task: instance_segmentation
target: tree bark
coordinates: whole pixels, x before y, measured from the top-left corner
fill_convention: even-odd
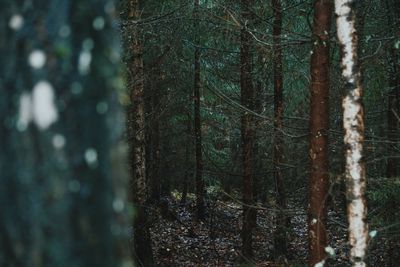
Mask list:
[[[253,257],[252,242],[252,232],[254,225],[254,219],[255,217],[253,185],[254,175],[254,143],[255,135],[254,118],[250,113],[246,112],[242,115],[241,122],[242,148],[243,176],[243,223],[241,237],[242,235],[242,260],[247,261],[251,260]],[[252,54],[251,50],[252,38],[248,30],[247,26],[252,20],[251,8],[252,0],[241,0],[242,16],[241,42],[240,55],[240,66],[241,104],[252,111],[254,108],[254,96],[251,73],[252,71]]]
[[[329,58],[329,44],[330,40],[329,35],[331,24],[332,3],[331,0],[316,0],[314,4],[313,43],[313,49],[311,59],[311,86],[310,91],[311,95],[310,104],[310,151],[309,149],[310,163],[309,198],[308,219],[309,259],[309,264],[312,266],[324,260],[326,256],[325,248],[327,244],[326,222],[327,216],[327,204],[329,183],[328,162],[329,110],[329,69],[330,65]]]
[[[255,172],[253,184],[253,193],[255,201],[256,202],[259,200],[262,193],[259,189],[261,179],[260,178],[261,175],[263,162],[262,161],[262,154],[260,151],[260,146],[257,141],[258,139],[258,135],[259,131],[256,130],[255,134],[254,151],[255,162],[254,163],[254,172]],[[262,96],[263,96],[263,90],[265,90],[261,78],[258,78],[256,85],[255,96],[254,107],[254,111],[260,115],[263,111],[263,106],[264,104]],[[261,67],[262,65],[262,59],[260,55],[257,60]],[[255,129],[259,129],[259,121],[255,121]],[[253,219],[254,226],[257,226],[256,221],[256,215]]]
[[[283,74],[282,67],[283,61],[281,42],[282,20],[282,8],[280,0],[272,0],[272,7],[274,16],[273,27],[273,61],[274,83],[274,132],[273,155],[273,172],[275,184],[275,190],[277,207],[279,211],[276,215],[276,229],[274,237],[274,257],[277,259],[287,254],[287,229],[289,225],[289,221],[285,211],[287,204],[283,174],[281,167],[284,159],[283,145],[284,147],[283,132]]]
[[[130,74],[129,93],[131,103],[128,112],[128,130],[130,145],[130,153],[131,181],[131,193],[133,202],[137,212],[133,224],[133,231],[134,243],[133,256],[137,266],[153,266],[153,257],[152,252],[147,209],[148,199],[147,184],[145,166],[145,113],[144,92],[145,88],[141,38],[139,26],[140,13],[139,0],[130,0],[128,3],[129,10],[127,23],[129,23],[128,30],[125,34],[133,36],[128,39],[127,50],[130,60],[128,63],[128,69]]]
[[[205,192],[203,176],[202,142],[201,122],[200,107],[200,54],[199,43],[200,41],[198,36],[199,20],[198,14],[199,10],[199,0],[194,0],[194,27],[196,36],[195,45],[194,70],[194,119],[195,141],[195,151],[196,169],[195,173],[196,193],[196,201],[197,217],[200,221],[205,218],[205,211],[204,198]]]
[[[348,204],[347,210],[349,225],[350,260],[353,266],[366,266],[365,260],[368,241],[368,226],[366,222],[367,209],[365,196],[366,182],[365,164],[362,158],[363,153],[364,133],[364,110],[362,100],[362,96],[363,92],[357,52],[358,38],[355,28],[355,13],[353,9],[354,0],[335,0],[335,7],[338,39],[341,47],[342,57],[341,63],[342,69],[342,75],[345,81],[346,89],[346,95],[343,101],[343,122],[345,134],[344,139],[346,150],[346,173],[347,195]]]
[[[151,185],[151,198],[154,203],[159,203],[161,194],[161,180],[160,173],[161,155],[160,132],[160,122],[161,118],[160,105],[160,97],[159,88],[161,81],[161,70],[157,67],[156,75],[157,75],[156,79],[157,81],[152,89],[151,103],[152,109],[151,107],[152,113],[151,130],[150,134],[151,138],[151,151],[152,155],[151,156],[152,161],[149,165],[151,166],[151,175],[150,179]]]
[[[187,201],[187,196],[188,190],[190,167],[188,166],[191,166],[190,159],[190,152],[192,136],[192,126],[191,117],[189,113],[187,115],[187,142],[185,146],[185,167],[184,165],[185,170],[183,184],[181,201],[180,201],[182,205],[185,205]]]

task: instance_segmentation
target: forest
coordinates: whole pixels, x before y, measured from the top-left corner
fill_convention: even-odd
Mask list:
[[[400,267],[400,42],[400,1],[394,0],[85,0],[0,0],[0,267],[85,267],[294,266]]]

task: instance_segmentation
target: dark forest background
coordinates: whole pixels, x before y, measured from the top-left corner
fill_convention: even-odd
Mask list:
[[[153,247],[152,266],[207,266],[208,257],[220,258],[218,253],[193,262],[188,259],[171,261],[172,253],[185,257],[178,248],[171,249],[160,241],[180,232],[163,232],[165,220],[201,235],[202,230],[213,245],[217,242],[213,226],[243,216],[235,211],[227,217],[214,215],[226,209],[217,206],[232,203],[254,205],[260,216],[271,216],[265,224],[255,218],[254,225],[248,225],[250,236],[256,225],[269,229],[264,255],[247,251],[250,265],[275,259],[280,265],[259,265],[264,266],[304,266],[307,261],[307,234],[298,227],[306,229],[310,179],[310,62],[316,40],[313,30],[314,0],[296,0],[274,1],[252,0],[249,14],[243,14],[239,1],[223,0],[149,0],[140,2],[140,21],[135,24],[129,12],[131,1],[91,0],[0,0],[0,267],[72,266],[121,267],[135,266],[132,258],[133,218],[145,212]],[[396,0],[363,0],[356,3],[360,66],[363,73],[365,118],[364,158],[368,182],[367,195],[371,241],[368,259],[372,266],[396,266],[399,261],[399,217],[400,185],[399,175],[400,5]],[[328,211],[329,245],[337,254],[326,253],[332,264],[343,256],[343,266],[347,266],[345,172],[341,101],[345,91],[340,68],[340,47],[335,37],[334,13],[329,40],[329,99],[327,128],[328,190],[325,196]],[[132,38],[140,40],[144,82],[143,103],[144,110],[143,143],[146,153],[145,173],[148,192],[145,200],[138,199],[130,171],[134,169],[130,146],[137,147],[131,131],[139,132],[129,113],[136,104],[130,90],[135,82],[131,64],[136,54],[130,54]],[[243,40],[248,40],[249,82],[252,86],[250,102],[243,102],[241,83]],[[251,152],[254,156],[251,166],[243,162],[243,117],[253,126]],[[239,230],[224,250],[233,265],[239,264],[233,258],[242,256]],[[282,90],[279,97],[276,90],[277,57],[281,59]],[[242,180],[250,166],[252,183]],[[251,196],[246,199],[243,187],[251,191]],[[219,259],[213,266],[225,266],[224,261]],[[277,22],[275,10],[280,10],[281,20]],[[277,115],[277,104],[280,100],[282,112]],[[249,32],[243,34],[243,24]]]

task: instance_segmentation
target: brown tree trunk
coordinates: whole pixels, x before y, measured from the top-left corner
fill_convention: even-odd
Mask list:
[[[163,85],[165,75],[163,75],[162,67],[163,60],[170,50],[170,46],[166,45],[163,50],[162,47],[157,47],[157,53],[159,53],[158,57],[144,66],[144,72],[148,78],[146,80],[145,104],[146,110],[146,169],[147,167],[146,173],[147,175],[150,193],[150,202],[153,204],[159,204],[161,196],[161,186],[165,181],[160,177],[161,157],[160,130],[160,121],[162,121],[161,103],[162,97],[161,92]]]
[[[310,147],[309,154],[311,163],[310,170],[309,193],[308,226],[309,252],[309,262],[312,267],[317,263],[323,261],[326,255],[325,248],[327,245],[326,220],[327,216],[327,205],[329,181],[328,166],[328,145],[329,123],[329,68],[330,64],[329,59],[329,35],[331,24],[332,2],[329,0],[316,0],[314,6],[313,41],[313,50],[311,58],[311,84],[310,137]]]
[[[314,6],[314,11],[313,40],[314,44],[313,51],[311,58],[311,91],[310,130],[310,158],[311,164],[310,168],[309,195],[308,224],[309,256],[309,264],[312,266],[325,259],[325,248],[327,244],[326,227],[326,221],[328,190],[329,185],[328,162],[328,145],[329,123],[329,36],[331,25],[331,19],[332,5],[331,1],[320,0],[316,0]]]
[[[260,152],[260,147],[257,142],[258,138],[258,134],[257,130],[256,130],[255,134],[254,153],[255,160],[254,164],[254,172],[255,172],[253,184],[253,193],[256,204],[259,199],[262,193],[259,189],[260,183],[260,174],[262,170],[262,152]],[[263,84],[260,78],[257,80],[255,93],[254,110],[256,113],[261,114],[264,103],[262,98],[263,92]],[[258,64],[262,65],[262,61],[261,57],[258,57]],[[255,129],[258,129],[259,129],[259,122],[255,122]],[[254,226],[257,226],[256,221],[256,216],[254,216],[253,220]]]
[[[242,148],[243,174],[243,223],[241,235],[242,239],[242,260],[247,261],[253,259],[252,240],[252,232],[254,225],[255,212],[254,205],[253,185],[254,173],[254,143],[255,135],[254,118],[250,113],[246,112],[242,115],[241,122]],[[252,18],[251,9],[252,0],[241,0],[242,14],[241,44],[240,53],[240,66],[241,104],[252,111],[254,107],[254,96],[251,73],[252,69],[251,63],[252,59],[251,47],[252,39],[247,27]]]
[[[160,203],[160,187],[161,183],[160,170],[161,157],[160,134],[160,123],[159,123],[161,114],[160,109],[160,100],[159,87],[158,89],[159,84],[155,84],[157,85],[153,88],[152,101],[152,110],[153,114],[152,119],[152,129],[151,133],[152,137],[151,143],[152,147],[151,151],[152,153],[152,161],[151,165],[152,169],[151,176],[151,196],[152,200],[156,203]],[[162,75],[160,74],[158,78]]]
[[[130,160],[129,164],[131,168],[131,194],[137,213],[133,223],[133,231],[134,243],[133,256],[137,266],[153,266],[153,260],[150,235],[148,217],[148,212],[146,207],[148,203],[148,195],[145,166],[145,130],[144,73],[142,53],[142,48],[139,25],[141,23],[132,23],[140,19],[140,15],[139,0],[128,0],[128,17],[126,22],[130,24],[126,30],[126,35],[130,35],[134,38],[130,38],[124,37],[127,41],[127,49],[126,53],[131,56],[131,60],[127,63],[130,76],[129,88],[128,89],[131,103],[128,110],[128,139],[130,142],[130,153],[129,151]]]
[[[368,226],[366,222],[367,208],[365,195],[366,187],[366,181],[365,164],[363,160],[363,149],[365,132],[364,115],[364,110],[362,100],[363,92],[361,74],[358,63],[358,38],[357,33],[354,27],[355,23],[355,13],[352,0],[335,0],[335,7],[337,27],[337,34],[341,50],[342,58],[341,62],[343,79],[345,80],[346,90],[346,95],[343,100],[342,104],[343,108],[343,125],[345,133],[344,140],[346,151],[346,161],[347,209],[349,228],[350,258],[352,265],[362,267],[366,266],[366,254],[368,243]]]
[[[187,200],[189,172],[191,163],[190,162],[190,154],[192,135],[192,124],[190,115],[188,112],[187,117],[187,141],[185,147],[185,166],[184,164],[185,171],[183,183],[181,202],[182,205],[186,204]]]
[[[195,174],[196,190],[196,195],[197,217],[200,220],[204,219],[205,215],[205,210],[204,199],[205,189],[203,177],[203,170],[202,147],[201,117],[200,112],[200,54],[199,43],[200,41],[198,37],[199,19],[198,15],[199,9],[199,0],[194,0],[194,27],[196,36],[195,47],[194,70],[194,119],[195,141],[196,168]]]
[[[289,223],[288,217],[285,213],[287,203],[282,170],[281,168],[284,159],[283,148],[284,144],[283,137],[283,82],[282,59],[281,34],[282,28],[282,9],[280,0],[272,0],[272,7],[274,16],[273,27],[273,60],[274,82],[274,132],[273,155],[273,172],[275,184],[276,201],[279,212],[276,215],[276,229],[274,237],[274,257],[279,258],[287,254],[287,230]]]

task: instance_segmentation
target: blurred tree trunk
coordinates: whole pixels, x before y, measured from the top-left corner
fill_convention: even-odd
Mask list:
[[[194,120],[195,142],[195,150],[196,168],[195,172],[196,192],[196,200],[197,218],[200,220],[204,219],[205,215],[205,206],[204,201],[205,187],[203,177],[203,170],[202,147],[201,118],[200,111],[200,53],[199,42],[200,44],[198,29],[199,31],[199,0],[194,0],[194,22],[195,45],[194,68]]]
[[[21,219],[22,211],[19,202],[21,202],[20,174],[18,172],[18,152],[16,144],[20,141],[16,137],[16,129],[10,127],[4,122],[13,116],[17,111],[13,101],[15,86],[8,76],[4,81],[0,81],[0,96],[1,100],[0,111],[0,120],[4,123],[0,123],[0,145],[2,149],[0,151],[0,180],[2,185],[0,188],[0,200],[2,204],[2,213],[3,217],[1,222],[0,237],[0,265],[5,267],[22,266],[26,266],[30,260],[28,246],[29,244],[23,235],[17,231],[18,227],[25,227],[29,225],[22,224]],[[18,242],[20,249],[18,250],[16,244],[17,237],[25,242]]]
[[[309,254],[309,264],[313,266],[324,259],[326,255],[325,248],[327,245],[326,220],[327,216],[327,204],[329,183],[328,162],[329,110],[329,70],[330,64],[329,59],[330,55],[329,53],[330,41],[329,34],[331,26],[332,0],[316,0],[314,4],[313,45],[313,50],[311,58],[311,96],[310,103],[311,107],[310,112],[310,147],[309,154],[311,163],[310,168],[309,195],[308,224]]]
[[[153,259],[149,227],[148,208],[148,195],[146,175],[145,152],[145,116],[144,89],[145,91],[143,61],[140,25],[141,13],[139,0],[129,0],[129,13],[126,23],[129,23],[128,30],[125,34],[133,37],[131,38],[125,37],[128,41],[126,54],[130,55],[130,61],[127,63],[130,76],[129,94],[131,103],[129,107],[127,116],[128,120],[128,130],[130,145],[130,150],[129,154],[130,158],[131,176],[131,194],[136,210],[136,216],[134,220],[133,226],[134,248],[133,255],[137,266],[154,266]]]
[[[26,59],[26,54],[23,49],[24,48],[23,41],[17,39],[16,35],[5,27],[0,27],[0,39],[5,41],[0,41],[0,53],[2,56],[2,64],[0,64],[0,72],[2,76],[0,80],[0,184],[0,202],[2,205],[2,217],[0,225],[0,266],[10,267],[19,266],[26,266],[30,261],[27,237],[30,237],[25,232],[19,230],[31,226],[29,219],[22,217],[27,217],[24,208],[23,195],[21,191],[25,189],[21,184],[21,167],[26,165],[21,165],[20,161],[23,161],[18,153],[18,145],[21,140],[17,132],[17,128],[12,121],[14,117],[18,114],[18,106],[15,100],[18,92],[18,87],[17,83]],[[13,1],[2,1],[0,4],[0,14],[2,18],[7,18],[11,14],[11,10],[17,6]],[[17,62],[11,65],[7,62]],[[2,21],[6,25],[6,19]],[[29,232],[33,230],[30,227]]]
[[[247,261],[253,259],[252,238],[252,233],[256,211],[253,206],[255,205],[253,188],[254,190],[254,149],[255,131],[253,115],[245,111],[241,118],[242,151],[243,173],[243,223],[241,235],[242,239],[242,260]],[[252,38],[247,27],[252,19],[252,12],[251,10],[252,0],[241,0],[241,10],[242,14],[240,58],[240,75],[241,97],[241,104],[248,109],[254,110],[254,94],[252,82],[252,54],[251,50]]]
[[[347,209],[349,228],[350,259],[353,266],[365,266],[366,254],[368,243],[368,226],[366,222],[367,210],[365,194],[366,186],[366,181],[365,164],[362,158],[363,154],[364,134],[365,130],[364,121],[364,110],[362,100],[363,91],[362,86],[361,74],[358,63],[358,38],[357,33],[354,27],[355,23],[355,13],[352,0],[335,0],[335,7],[338,39],[341,46],[342,58],[341,62],[342,70],[342,75],[345,81],[346,96],[343,100],[343,124],[345,133],[344,140],[346,151],[346,173],[347,195],[348,204]]]
[[[284,144],[283,135],[283,84],[282,57],[281,36],[282,26],[282,9],[280,0],[272,0],[272,7],[274,16],[273,27],[273,60],[274,82],[274,139],[273,148],[273,173],[275,184],[275,188],[277,208],[280,210],[276,216],[276,230],[274,236],[274,257],[277,258],[286,255],[287,249],[287,229],[289,225],[289,219],[285,212],[287,204],[282,168],[282,164],[284,159],[283,148]]]
[[[104,75],[104,66],[106,61],[105,50],[109,48],[110,31],[96,31],[91,25],[96,16],[90,9],[90,4],[75,1],[67,2],[54,6],[54,1],[49,1],[56,12],[65,5],[68,12],[69,24],[71,28],[72,58],[70,63],[73,68],[65,78],[67,92],[72,81],[79,83],[85,89],[79,94],[66,100],[67,107],[63,113],[60,122],[65,131],[66,140],[75,140],[66,147],[72,171],[69,182],[78,182],[81,188],[79,193],[70,191],[71,209],[70,219],[75,235],[73,242],[81,245],[72,247],[74,255],[83,255],[79,257],[72,257],[74,261],[73,265],[78,267],[91,265],[98,266],[109,266],[115,264],[114,244],[110,224],[115,215],[112,209],[113,189],[111,176],[110,151],[110,141],[111,133],[106,121],[108,115],[98,112],[96,106],[100,103],[105,103],[108,107],[110,92],[107,83],[110,79]],[[91,50],[93,57],[88,75],[82,75],[80,68],[80,61],[82,50],[82,45],[87,39],[89,35],[94,44]],[[48,77],[57,77],[63,67],[59,66],[59,69],[52,70]],[[93,162],[88,161],[87,155],[94,154],[98,158]],[[51,38],[47,42],[52,43]],[[102,255],[101,259],[97,255]],[[52,33],[49,29],[48,34]]]

